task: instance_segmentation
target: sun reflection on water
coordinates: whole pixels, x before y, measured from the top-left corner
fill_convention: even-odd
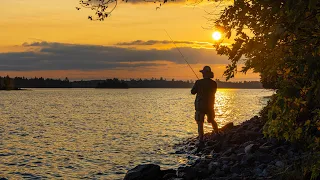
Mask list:
[[[186,139],[197,135],[197,126],[194,120],[194,96],[190,95],[190,89],[137,89],[117,90],[73,89],[69,90],[63,89],[37,89],[30,91],[9,91],[0,93],[0,149],[0,176],[12,179],[123,179],[125,172],[129,169],[141,163],[156,163],[165,168],[175,168],[188,161],[185,157],[172,153],[174,144]],[[267,101],[265,97],[273,93],[263,90],[242,90],[218,89],[215,103],[216,119],[220,127],[229,122],[240,123],[256,114]],[[205,128],[206,132],[211,131],[211,126],[206,123]]]

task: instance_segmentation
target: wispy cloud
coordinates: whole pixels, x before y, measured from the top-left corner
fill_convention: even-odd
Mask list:
[[[157,40],[150,40],[146,41],[140,40],[135,40],[137,41],[125,42],[121,42],[114,45],[125,46],[129,46],[146,45],[151,45],[168,44],[173,44],[173,42],[171,41],[165,40],[161,41]],[[195,45],[210,45],[212,48],[213,44],[212,43],[206,42],[189,41],[174,41],[174,43],[178,44]]]
[[[142,49],[126,48],[114,46],[82,45],[83,44],[70,44],[54,42],[44,42],[24,43],[22,47],[38,47],[30,49],[37,49],[24,52],[20,52],[0,53],[0,71],[23,71],[46,70],[92,70],[111,69],[137,67],[163,66],[165,62],[179,64],[184,64],[185,62],[179,53],[176,48],[162,50],[152,49]],[[216,55],[215,49],[199,49],[188,47],[179,48],[184,54],[190,64],[195,64],[199,63],[206,64],[227,64],[228,62],[227,58]]]

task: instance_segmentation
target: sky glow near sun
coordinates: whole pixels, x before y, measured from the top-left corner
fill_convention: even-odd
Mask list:
[[[217,55],[212,45],[215,41],[211,30],[204,28],[209,26],[205,16],[212,11],[219,12],[224,6],[217,8],[217,4],[213,3],[201,4],[194,6],[188,2],[168,3],[156,10],[157,5],[153,3],[120,3],[111,16],[102,22],[92,22],[86,18],[94,13],[88,9],[77,11],[75,7],[79,6],[78,0],[57,0],[53,1],[33,0],[24,1],[20,0],[3,1],[0,7],[2,17],[0,21],[0,75],[21,76],[33,77],[38,76],[58,78],[67,76],[71,79],[94,79],[118,77],[123,78],[143,78],[160,77],[180,79],[195,79],[194,75],[181,57],[175,46],[166,34],[165,30],[168,32],[186,57],[192,61],[191,65],[197,73],[204,65],[210,65],[215,73],[217,78],[221,79],[225,67],[228,62],[227,58]],[[246,76],[239,74],[235,80],[258,80],[258,74],[250,74]],[[60,59],[53,59],[54,56],[63,54],[67,51],[64,62]],[[123,55],[120,63],[114,61],[119,54]],[[223,43],[231,43],[225,39]],[[50,68],[46,64],[53,64]],[[27,61],[27,65],[21,66]],[[129,66],[131,62],[135,66]],[[105,67],[101,69],[96,67]],[[35,42],[39,44],[31,44]],[[103,66],[99,63],[103,62]]]

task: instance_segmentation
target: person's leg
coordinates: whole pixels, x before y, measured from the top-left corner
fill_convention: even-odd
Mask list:
[[[203,141],[203,137],[204,133],[203,124],[205,123],[201,122],[197,122],[198,126],[198,129],[199,141]]]
[[[198,131],[199,141],[203,141],[204,129],[203,130],[204,116],[206,114],[199,112],[201,111],[196,111],[195,115],[195,119],[197,123],[198,127]]]
[[[215,112],[213,111],[211,112],[210,112],[207,114],[208,122],[212,124],[212,127],[216,134],[217,133],[219,132],[217,123],[216,122],[214,119],[215,119]]]

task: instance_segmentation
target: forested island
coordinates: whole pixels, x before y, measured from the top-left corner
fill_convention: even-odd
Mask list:
[[[194,85],[194,81],[190,80],[185,81],[172,79],[171,80],[167,80],[163,78],[155,79],[157,78],[147,79],[137,79],[123,80],[115,78],[111,79],[101,80],[91,80],[71,81],[67,78],[63,79],[54,79],[39,77],[31,78],[19,77],[11,78],[8,76],[4,77],[0,77],[0,89],[7,90],[17,89],[24,88],[190,88]],[[219,79],[216,79],[219,88],[227,88],[250,89],[259,89],[263,88],[262,84],[258,81],[231,82],[220,81]]]

